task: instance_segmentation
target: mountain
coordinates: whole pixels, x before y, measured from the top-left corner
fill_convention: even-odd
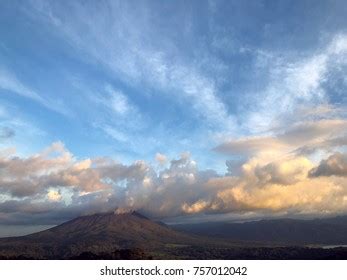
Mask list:
[[[196,224],[181,224],[172,226],[173,229],[192,234],[198,234],[204,236],[232,239],[232,240],[264,242],[274,244],[289,244],[293,245],[323,244],[336,245],[347,244],[347,216],[339,216],[341,217],[315,219],[309,220],[287,219],[264,220],[240,223],[220,222],[211,222]]]
[[[13,257],[18,257],[19,252],[22,258],[72,258],[86,252],[94,254],[103,253],[125,252],[131,249],[151,249],[159,247],[164,247],[168,244],[176,244],[178,245],[193,244],[197,242],[195,238],[183,233],[177,232],[162,224],[152,221],[136,212],[130,212],[121,214],[107,213],[97,214],[79,217],[55,227],[41,232],[21,237],[4,238],[0,239],[0,256]]]
[[[79,217],[47,230],[25,236],[0,239],[0,259],[347,259],[347,248],[324,249],[317,247],[313,248],[304,245],[321,243],[332,244],[345,244],[341,242],[346,240],[346,226],[347,218],[342,217],[333,219],[305,221],[291,220],[282,220],[264,221],[234,224],[226,223],[206,223],[195,225],[182,225],[171,228],[160,222],[155,222],[136,212],[129,212],[125,213],[103,213]]]

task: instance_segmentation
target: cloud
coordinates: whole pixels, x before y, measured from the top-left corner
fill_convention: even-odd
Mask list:
[[[346,156],[338,151],[345,150],[347,142],[346,132],[347,124],[341,111],[330,106],[314,108],[299,109],[300,114],[290,119],[290,124],[287,120],[280,123],[267,135],[262,136],[244,137],[228,140],[216,147],[215,151],[233,156],[236,162],[228,161],[228,172],[225,176],[218,178],[211,178],[208,185],[225,189],[217,191],[213,199],[199,201],[198,205],[208,205],[202,212],[242,212],[246,213],[253,212],[281,213],[288,215],[299,214],[303,215],[345,213],[347,209],[347,164]],[[186,207],[188,212],[197,209],[192,203],[192,208]]]
[[[15,136],[15,131],[12,129],[8,127],[0,127],[0,140],[2,139],[6,139],[4,140],[11,138]]]
[[[189,205],[188,203],[184,203],[182,206],[182,209],[184,213],[191,214],[200,213],[205,210],[209,208],[210,206],[211,205],[207,202],[203,200],[199,200]]]
[[[96,127],[101,129],[109,136],[115,140],[119,141],[120,142],[125,142],[128,140],[128,136],[123,132],[117,128],[114,127],[109,125],[103,124],[99,124],[101,125],[95,125]]]
[[[159,153],[156,153],[155,158],[156,161],[161,165],[165,165],[167,161],[167,156],[163,154]]]
[[[256,153],[261,151],[268,150],[275,150],[285,148],[288,146],[275,137],[267,136],[256,136],[254,137],[247,137],[239,139],[231,140],[225,142],[216,147],[215,150],[219,152],[224,153],[236,155],[248,155]]]
[[[147,163],[143,161],[136,161],[132,164],[125,165],[106,158],[102,158],[78,160],[67,150],[61,142],[56,142],[39,153],[26,158],[21,158],[12,154],[6,153],[1,153],[0,166],[1,171],[0,180],[0,192],[6,199],[0,203],[0,214],[6,216],[3,220],[9,223],[18,223],[14,220],[20,212],[25,216],[32,214],[36,218],[45,216],[45,223],[51,216],[52,222],[58,220],[61,212],[66,213],[70,211],[69,217],[97,211],[108,211],[117,208],[125,208],[140,209],[152,216],[162,217],[182,214],[182,204],[196,200],[197,194],[204,190],[200,187],[207,178],[217,173],[210,171],[198,171],[195,161],[191,160],[189,153],[183,153],[180,158],[171,161],[170,166],[157,172]]]
[[[335,182],[330,180],[311,179],[299,181],[287,187],[279,184],[267,184],[260,187],[255,186],[251,187],[247,186],[248,181],[241,181],[239,184],[231,186],[225,190],[218,193],[219,205],[220,203],[219,211],[223,210],[226,212],[235,212],[239,211],[243,212],[258,211],[268,211],[268,213],[273,213],[280,212],[288,214],[311,214],[320,215],[341,213],[345,213],[346,209],[346,190],[344,186],[346,182]],[[230,184],[227,178],[223,178],[222,184]]]
[[[196,118],[206,122],[209,127],[217,127],[221,129],[232,129],[235,125],[235,120],[229,113],[227,107],[219,96],[217,81],[204,73],[194,59],[187,60],[187,56],[172,38],[168,32],[163,32],[158,26],[155,20],[156,16],[155,11],[141,5],[134,10],[131,3],[124,3],[120,5],[111,1],[96,3],[92,5],[83,5],[77,2],[69,4],[68,10],[65,5],[63,10],[59,4],[43,1],[34,1],[30,10],[35,19],[39,19],[49,24],[57,33],[82,54],[81,58],[105,68],[124,83],[139,90],[144,94],[158,95],[165,94],[175,102],[179,101],[190,106],[185,106],[186,111],[191,109]],[[127,108],[119,105],[125,100],[121,99],[115,110],[122,110]],[[113,15],[105,18],[104,14]],[[163,44],[154,44],[159,41]]]
[[[5,90],[23,97],[28,98],[49,109],[50,110],[57,112],[64,115],[68,115],[71,113],[56,100],[51,100],[44,98],[38,93],[32,89],[25,85],[11,72],[4,68],[0,68],[0,90]]]
[[[81,85],[77,85],[77,88],[82,91],[87,92],[86,96],[96,109],[98,113],[90,119],[92,123],[93,128],[100,130],[108,137],[121,143],[126,143],[128,148],[132,149],[136,144],[136,139],[132,136],[139,131],[143,132],[147,126],[146,121],[139,108],[129,98],[127,94],[121,90],[116,88],[109,84],[106,85],[95,91],[91,91]]]
[[[116,114],[119,117],[125,117],[128,115],[136,115],[138,114],[137,109],[134,105],[130,104],[130,102],[125,94],[120,90],[113,88],[110,84],[106,84],[105,89],[104,88],[105,94],[97,96],[92,96],[92,101],[99,103],[105,106],[109,109],[110,109],[112,113]]]
[[[310,171],[310,176],[312,177],[329,176],[338,176],[347,177],[347,154],[336,153],[323,160],[322,160],[318,166]]]
[[[261,72],[265,72],[265,84],[263,88],[251,93],[250,98],[252,99],[249,112],[243,118],[245,127],[252,133],[258,133],[263,132],[276,125],[277,121],[288,117],[301,106],[307,107],[308,106],[321,108],[322,104],[326,104],[329,99],[330,92],[326,90],[326,85],[333,80],[335,72],[347,63],[347,53],[346,34],[341,33],[336,35],[322,47],[313,52],[308,53],[297,52],[296,55],[290,54],[284,55],[269,51],[259,50],[254,51],[257,55],[256,69]]]
[[[312,168],[313,164],[306,158],[301,156],[302,157],[296,157],[288,158],[279,161],[275,161],[265,165],[259,165],[257,161],[253,159],[242,166],[245,175],[247,173],[247,177],[252,176],[256,179],[258,184],[276,184],[285,186],[287,185],[291,185],[297,182],[304,180],[307,176],[308,171]]]
[[[334,148],[346,145],[347,136],[345,132],[347,128],[347,121],[344,119],[320,119],[304,121],[300,120],[301,115],[297,116],[298,121],[292,118],[292,124],[283,123],[273,130],[270,135],[241,137],[237,139],[228,140],[214,148],[215,151],[225,154],[236,156],[250,157],[256,155],[263,158],[267,157],[270,161],[277,157],[283,157],[290,153],[299,154],[313,154],[319,150],[328,151],[334,150]]]
[[[60,195],[59,191],[50,190],[47,194],[48,200],[53,201],[60,201],[62,198],[61,193]]]
[[[258,151],[242,163],[237,174],[221,176],[212,170],[199,170],[198,166],[189,153],[182,153],[179,158],[171,160],[168,165],[159,169],[142,160],[126,165],[107,158],[99,158],[78,160],[61,142],[57,142],[42,151],[24,159],[8,153],[0,153],[0,191],[3,196],[0,202],[0,212],[2,223],[15,224],[54,224],[84,214],[118,209],[119,211],[138,210],[151,217],[162,218],[176,217],[184,215],[207,215],[227,213],[241,214],[258,213],[259,215],[279,213],[289,215],[320,215],[347,212],[347,206],[346,155],[334,154],[317,164],[305,155],[290,153],[275,159],[264,158]]]
[[[10,91],[20,95],[34,100],[40,103],[45,104],[45,100],[41,97],[35,92],[28,88],[19,81],[13,74],[9,72],[4,69],[0,69],[0,87],[1,89]]]
[[[308,158],[302,157],[292,156],[284,160],[276,161],[266,164],[254,157],[242,165],[242,172],[237,176],[227,176],[211,178],[204,184],[216,192],[208,198],[201,198],[195,202],[184,206],[184,210],[188,213],[196,212],[205,213],[246,213],[258,213],[258,215],[273,215],[277,213],[284,215],[321,215],[341,213],[346,213],[347,207],[347,182],[344,178],[340,179],[330,178],[315,178],[308,175],[314,165]]]

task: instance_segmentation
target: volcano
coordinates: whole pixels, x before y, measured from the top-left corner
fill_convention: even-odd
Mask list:
[[[20,237],[0,238],[0,259],[135,259],[347,259],[347,249],[343,247],[327,249],[310,245],[300,244],[295,245],[291,242],[280,242],[273,234],[260,242],[254,239],[258,236],[262,237],[262,231],[267,233],[275,231],[280,227],[274,227],[274,222],[266,222],[273,231],[267,231],[262,230],[264,222],[251,223],[251,228],[247,223],[241,227],[248,227],[242,231],[238,229],[239,225],[218,227],[218,224],[187,225],[179,227],[170,228],[162,223],[153,221],[135,211],[128,212],[119,211],[110,213],[104,213],[82,216],[47,230]],[[340,223],[344,224],[344,219],[337,219],[333,224],[329,224],[329,232],[338,232],[337,237],[342,236],[337,229],[341,227]],[[283,228],[290,231],[289,235],[296,236],[297,230],[293,231],[290,223],[286,222]],[[288,236],[282,230],[279,235]],[[303,224],[312,223],[308,221],[302,221]],[[214,236],[202,236],[209,234]],[[275,223],[283,224],[279,221]],[[323,232],[327,231],[317,230]]]
[[[164,224],[155,222],[149,219],[137,212],[133,211],[119,214],[113,213],[105,213],[82,216],[47,230],[21,237],[4,238],[0,239],[0,255],[3,258],[23,258],[46,259],[62,259],[73,258],[87,253],[92,254],[122,252],[126,250],[148,251],[156,248],[168,246],[181,246],[198,243],[197,239],[187,234],[178,232],[168,227]]]

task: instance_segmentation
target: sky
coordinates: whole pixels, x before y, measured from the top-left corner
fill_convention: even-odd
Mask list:
[[[78,216],[97,212],[137,210],[152,218],[172,223],[214,220],[245,220],[272,217],[316,217],[347,214],[347,17],[347,3],[343,1],[132,1],[83,1],[3,0],[0,7],[0,236],[18,235],[55,225]]]

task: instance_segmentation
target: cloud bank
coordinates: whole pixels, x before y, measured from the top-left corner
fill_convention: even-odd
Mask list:
[[[326,215],[347,212],[347,185],[346,120],[330,117],[326,110],[315,110],[313,119],[305,122],[297,121],[268,135],[253,137],[246,137],[227,141],[218,146],[215,151],[238,157],[237,165],[230,164],[226,173],[222,175],[213,170],[200,170],[189,153],[182,153],[179,158],[169,161],[165,155],[158,153],[154,156],[157,162],[153,164],[140,160],[127,165],[108,158],[96,158],[78,159],[60,142],[56,142],[41,152],[25,158],[9,153],[0,153],[0,214],[2,223],[15,224],[30,223],[43,223],[54,224],[79,215],[103,211],[135,209],[155,218],[169,218],[187,215],[200,215],[230,213],[245,215],[251,213],[293,215]]]

